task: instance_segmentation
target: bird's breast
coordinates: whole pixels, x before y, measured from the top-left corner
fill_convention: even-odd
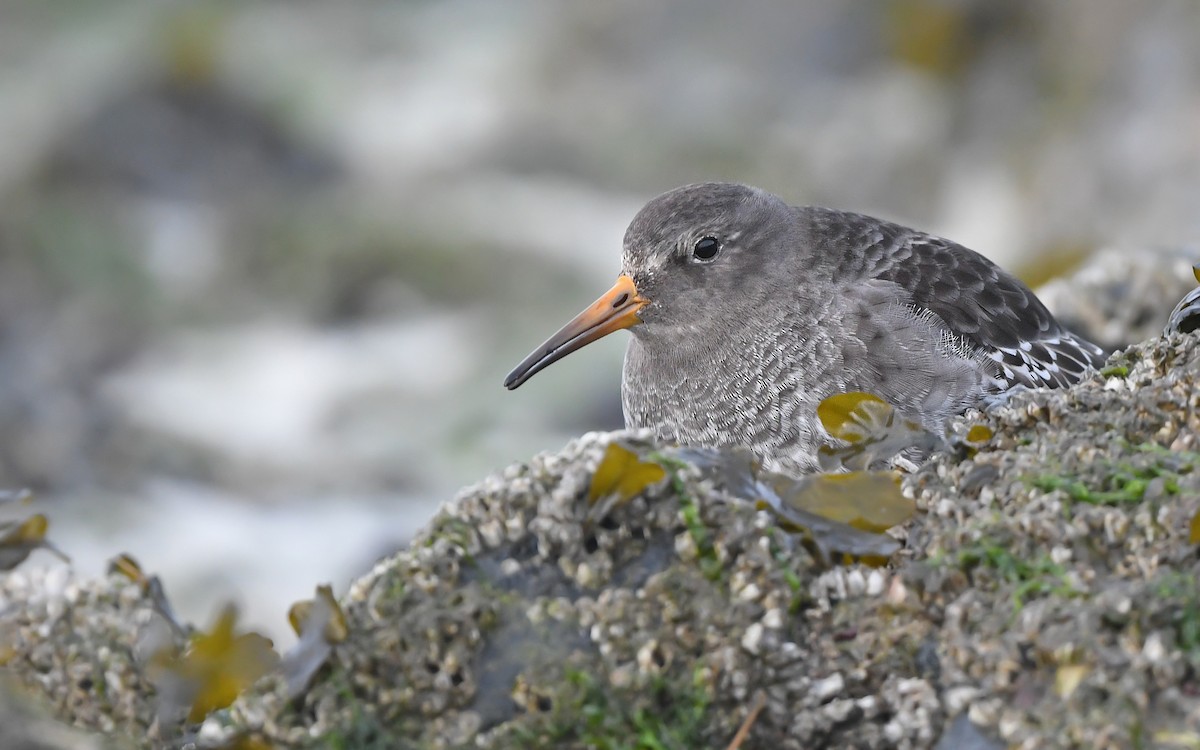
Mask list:
[[[623,371],[622,394],[626,425],[632,428],[650,428],[663,439],[686,445],[707,446],[742,445],[752,448],[761,458],[794,456],[791,465],[806,469],[814,467],[816,443],[815,405],[808,384],[800,375],[809,356],[804,350],[787,351],[777,346],[756,346],[752,341],[714,351],[702,346],[688,346],[686,342],[647,342],[634,337],[627,350]]]

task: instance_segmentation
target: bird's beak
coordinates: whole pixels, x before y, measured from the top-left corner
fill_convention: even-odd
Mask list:
[[[632,279],[627,275],[621,274],[612,288],[553,335],[521,362],[505,379],[504,386],[510,390],[517,388],[536,373],[574,351],[617,330],[628,328],[641,322],[636,313],[649,302],[640,295]]]

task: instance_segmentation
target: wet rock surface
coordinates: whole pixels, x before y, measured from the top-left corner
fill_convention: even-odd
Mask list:
[[[907,482],[928,512],[909,528],[908,546],[915,557],[901,575],[912,601],[935,623],[942,703],[993,729],[1010,746],[1128,747],[1166,742],[1169,736],[1191,736],[1200,718],[1200,685],[1197,681],[1198,554],[1189,532],[1200,505],[1200,455],[1196,451],[1200,398],[1195,379],[1200,367],[1195,338],[1176,337],[1152,340],[1114,355],[1104,370],[1071,390],[1024,394],[990,419],[995,435],[991,444],[971,457],[937,456]],[[995,478],[982,484],[971,480],[981,472]]]
[[[465,490],[412,545],[354,585],[345,602],[352,636],[296,708],[271,686],[236,703],[226,719],[286,745],[319,746],[336,736],[433,746],[587,746],[649,732],[669,746],[724,746],[760,701],[748,746],[903,748],[942,746],[1083,746],[1112,749],[1188,733],[1200,720],[1198,566],[1188,527],[1200,505],[1198,353],[1194,338],[1173,336],[1118,353],[1106,369],[1071,390],[1031,392],[980,418],[995,434],[983,448],[937,455],[904,482],[924,512],[897,532],[908,546],[890,569],[851,565],[825,569],[770,517],[688,467],[600,517],[587,501],[589,479],[607,442],[623,433],[595,433]],[[658,448],[640,438],[644,456]]]
[[[1154,338],[1114,354],[1104,369],[1069,390],[1024,392],[996,411],[963,419],[958,431],[986,425],[988,439],[959,440],[904,478],[903,488],[919,505],[915,518],[888,533],[905,544],[886,566],[823,565],[794,531],[698,467],[664,458],[664,447],[637,433],[590,433],[464,489],[405,550],[377,564],[342,600],[348,634],[300,697],[289,698],[283,676],[266,678],[232,705],[181,733],[156,719],[157,699],[136,653],[153,606],[141,588],[115,576],[98,582],[11,573],[0,576],[0,628],[4,672],[69,722],[148,746],[216,747],[247,736],[276,747],[620,747],[651,736],[665,747],[725,747],[753,713],[744,748],[1167,747],[1196,742],[1200,716],[1200,561],[1193,529],[1200,506],[1200,340],[1193,334]],[[626,502],[588,501],[593,472],[613,439],[667,471]]]
[[[1157,336],[1171,303],[1192,283],[1186,261],[1168,265],[1146,245],[1186,242],[1200,231],[1196,4],[893,2],[721,4],[566,4],[541,0],[328,4],[166,4],[142,0],[57,4],[12,0],[0,29],[0,329],[1,490],[30,486],[54,525],[52,536],[86,578],[122,549],[136,554],[167,581],[176,611],[200,622],[223,598],[240,598],[246,618],[287,638],[282,611],[319,580],[344,584],[406,541],[462,483],[584,432],[618,425],[620,341],[607,339],[530,390],[500,398],[497,383],[537,335],[611,283],[624,226],[647,197],[684,182],[721,177],[755,183],[795,200],[869,212],[951,237],[1039,280],[1099,247],[1118,247],[1043,298],[1067,321],[1114,349]],[[867,652],[881,585],[892,591],[894,575],[860,568],[818,574],[801,548],[788,578],[836,615],[800,603],[786,617],[710,611],[736,587],[708,574],[731,563],[721,501],[693,486],[698,513],[687,528],[648,527],[646,540],[611,528],[567,537],[585,551],[568,572],[539,547],[543,531],[496,537],[494,525],[455,575],[390,604],[375,621],[357,604],[354,633],[298,710],[261,696],[257,715],[272,737],[300,735],[305,724],[351,746],[438,733],[393,722],[464,722],[500,744],[515,725],[569,746],[550,717],[592,716],[581,731],[633,738],[659,715],[681,745],[702,730],[715,739],[757,704],[706,673],[686,682],[690,655],[734,640],[732,617],[761,617],[741,627],[737,668],[752,676],[780,638],[803,646],[815,693],[794,720],[813,726],[817,702],[850,723],[892,721],[858,704],[877,684],[808,653],[831,647],[821,616],[849,624],[834,636]],[[0,574],[0,663],[74,722],[151,742],[155,700],[130,655],[146,604],[124,580],[71,580],[30,570]],[[917,563],[959,554],[949,523],[974,523],[984,496],[1023,533],[1068,534],[1064,477],[1091,466],[1080,459],[1009,498],[1007,449],[985,448],[994,461],[947,457],[941,486],[920,478],[926,512],[901,533]],[[703,573],[684,593],[702,601],[682,614],[712,625],[649,685],[617,668],[632,644],[577,666],[561,684],[575,703],[542,695],[564,669],[540,652],[593,654],[617,626],[582,627],[584,605],[614,609],[667,593],[688,560]],[[946,585],[895,617],[900,630],[934,610],[935,593],[969,614],[997,609],[996,632],[1054,598],[1055,571],[1036,555],[1018,565],[986,546],[966,553]],[[974,707],[978,696],[1010,701],[1003,679],[961,666],[950,686],[895,666],[907,712],[892,707],[897,722],[918,721],[945,748],[1037,731]],[[388,626],[425,648],[478,605],[486,610],[473,641],[437,646],[469,665],[427,673],[373,653]],[[1061,604],[1071,613],[1110,580],[1107,557],[1083,557],[1074,538],[1052,544],[1054,566],[1100,566],[1087,592]],[[1102,500],[1130,518],[1193,497],[1139,476],[1145,502]],[[628,525],[656,502],[678,521],[685,509],[666,487],[612,513]],[[1015,695],[1071,711],[1101,672],[1063,671],[1076,694],[1066,702],[1025,689]],[[937,621],[913,661],[934,675],[949,626]],[[413,551],[380,576],[406,581],[438,567]],[[531,629],[528,601],[566,602],[562,622]],[[380,725],[347,723],[355,697],[385,700]],[[786,719],[767,707],[746,742],[765,743]],[[1069,438],[1114,451],[1094,423]],[[1044,456],[1013,454],[1020,467],[1039,466],[1069,439],[1060,436]],[[996,638],[976,613],[960,637]],[[1019,615],[1004,592],[986,591],[995,580],[1022,593]],[[466,592],[465,609],[443,612],[448,592]],[[1101,483],[1098,492],[1128,494],[1129,479]],[[361,673],[342,697],[326,681]],[[655,649],[642,644],[636,668],[656,665]],[[1034,431],[1074,430],[1072,414]],[[695,542],[690,529],[706,529],[714,555]],[[559,486],[561,466],[529,492]],[[1019,649],[1019,675],[1040,652]],[[682,688],[691,700],[671,703],[660,696]],[[454,700],[425,697],[444,683]],[[750,513],[758,534],[775,522]],[[938,520],[957,503],[972,511]],[[1164,611],[1189,612],[1176,596]]]
[[[1200,354],[1193,337],[1149,341],[1116,355],[1104,372],[1067,391],[1026,393],[982,420],[994,433],[986,446],[938,454],[903,483],[924,511],[897,533],[908,545],[890,569],[853,565],[823,569],[771,517],[683,467],[660,485],[597,518],[585,498],[592,471],[612,434],[592,434],[467,489],[407,551],[383,563],[346,597],[354,645],[342,650],[296,711],[271,689],[244,698],[226,717],[235,726],[251,726],[286,744],[318,745],[331,736],[388,737],[422,746],[585,747],[651,733],[670,747],[724,747],[756,703],[763,702],[747,746],[828,747],[1124,747],[1190,735],[1200,718],[1199,561],[1188,527],[1200,507],[1200,454],[1197,449]]]
[[[0,681],[0,746],[8,750],[104,750],[109,747],[102,740],[66,726],[61,722],[48,717],[46,711],[33,704],[34,702],[11,691],[6,683]]]
[[[768,516],[687,468],[599,518],[586,500],[589,477],[612,433],[594,433],[464,491],[413,545],[357,583],[346,601],[352,639],[294,711],[271,689],[245,698],[229,714],[235,726],[250,726],[285,744],[318,745],[333,736],[388,737],[422,746],[585,746],[650,731],[670,746],[723,746],[758,701],[764,705],[749,733],[751,746],[862,746],[924,748],[961,736],[980,746],[1122,746],[1188,732],[1199,720],[1197,548],[1187,538],[1200,501],[1196,373],[1200,368],[1194,337],[1151,341],[1116,355],[1107,369],[1071,390],[1023,394],[984,420],[995,436],[973,455],[939,454],[904,482],[924,512],[900,531],[908,546],[889,570],[852,565],[825,570]]]
[[[462,484],[586,432],[618,428],[621,343],[615,336],[560,364],[534,388],[499,398],[495,385],[530,346],[613,282],[624,229],[638,208],[661,191],[696,180],[729,179],[753,183],[794,201],[861,211],[952,238],[1032,280],[1047,279],[1100,247],[1125,247],[1128,267],[1157,263],[1144,247],[1185,243],[1200,234],[1200,149],[1196,149],[1200,5],[966,0],[852,0],[840,4],[764,2],[754,8],[679,0],[594,6],[540,0],[300,4],[279,0],[226,4],[115,0],[50,7],[40,0],[8,0],[0,31],[0,274],[0,417],[3,487],[32,487],[80,569],[98,572],[114,551],[130,551],[170,581],[177,611],[200,621],[218,599],[233,598],[275,638],[287,637],[279,613],[318,580],[349,581],[413,535]],[[1158,333],[1167,297],[1132,294],[1126,304],[1162,303],[1151,330],[1117,341],[1121,347]],[[331,537],[363,540],[311,552]]]
[[[155,695],[145,672],[145,656],[138,638],[143,637],[154,607],[140,587],[118,576],[97,580],[82,580],[61,569],[27,575],[19,571],[0,574],[0,704],[7,713],[5,727],[28,726],[28,747],[40,747],[37,713],[15,698],[8,700],[3,689],[21,686],[40,699],[41,709],[76,727],[110,736],[136,738],[148,747],[157,740]],[[76,747],[101,747],[81,741]],[[2,741],[0,747],[22,747]]]

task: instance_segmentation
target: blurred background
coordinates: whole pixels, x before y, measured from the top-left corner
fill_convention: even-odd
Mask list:
[[[553,0],[433,0],[353,3],[0,0],[0,485],[35,489],[55,540],[84,575],[99,575],[112,555],[125,550],[161,576],[183,617],[204,623],[225,599],[241,602],[252,624],[286,641],[285,607],[327,580],[338,590],[412,535],[460,487],[584,431],[619,427],[620,334],[566,359],[512,394],[500,386],[510,366],[612,283],[625,225],[646,199],[682,183],[720,178],[757,184],[792,200],[873,213],[955,238],[1036,282],[1063,273],[1100,248],[1187,244],[1200,234],[1200,4],[1194,2],[915,0],[732,3],[705,1],[564,3]],[[29,513],[9,504],[0,518]],[[42,553],[26,565],[54,564]]]

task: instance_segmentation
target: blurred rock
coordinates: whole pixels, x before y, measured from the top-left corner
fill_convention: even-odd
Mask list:
[[[589,503],[589,485],[606,445],[619,437],[645,461],[662,461],[645,434],[592,433],[464,489],[405,550],[377,564],[342,600],[348,633],[296,705],[281,675],[267,678],[193,733],[158,727],[190,746],[215,748],[241,732],[286,747],[322,747],[330,737],[423,747],[590,747],[644,734],[694,747],[724,747],[757,702],[763,706],[749,730],[750,741],[780,747],[932,748],[966,740],[980,747],[1041,744],[1067,737],[1086,747],[1132,745],[1140,735],[1194,739],[1200,699],[1195,682],[1196,578],[1200,571],[1189,529],[1200,510],[1200,348],[1194,335],[1150,339],[1113,356],[1105,370],[1070,388],[1019,393],[1003,408],[962,421],[957,430],[984,423],[993,436],[978,447],[940,452],[903,482],[922,512],[892,533],[908,543],[889,568],[852,564],[823,568],[801,538],[732,489],[745,485],[666,461],[667,478],[642,487],[626,504]],[[130,733],[139,747],[161,746],[144,733],[150,724],[144,678],[130,655],[140,616],[153,607],[133,584],[23,577],[19,571],[0,578],[0,629],[9,645],[8,670],[75,723]],[[977,481],[982,466],[996,467],[991,483]]]
[[[70,728],[58,721],[47,717],[43,711],[37,710],[29,699],[12,690],[6,682],[0,680],[0,746],[8,750],[104,750],[113,746],[97,737],[88,735]]]
[[[1040,287],[1036,292],[1050,310],[1069,328],[1111,351],[1157,335],[1161,332],[1175,303],[1196,286],[1192,265],[1200,261],[1200,247],[1150,247],[1146,248],[1117,248],[1101,251],[1089,258],[1082,267],[1068,277],[1050,282]]]
[[[949,722],[949,726],[944,732],[933,750],[1003,750],[1007,746],[998,740],[981,732],[964,713]]]
[[[0,575],[0,650],[6,651],[2,673],[26,690],[41,695],[59,718],[76,727],[132,739],[147,744],[157,741],[157,732],[152,731],[156,710],[153,691],[144,671],[146,654],[139,651],[140,638],[154,610],[154,602],[135,584],[120,576],[85,581],[64,570],[35,570],[28,573],[21,570]]]
[[[47,176],[53,189],[66,184],[106,190],[128,190],[160,200],[234,204],[256,199],[264,189],[296,191],[333,179],[337,171],[332,161],[299,144],[249,102],[244,102],[209,81],[167,80],[113,100],[67,138],[59,152],[50,159]]]
[[[0,430],[0,467],[7,483],[36,488],[83,569],[99,570],[109,544],[151,554],[174,575],[183,608],[205,612],[213,599],[240,598],[257,621],[282,629],[278,601],[309,588],[309,576],[342,581],[363,571],[373,550],[408,536],[461,483],[590,429],[616,425],[622,341],[614,337],[548,373],[535,391],[505,394],[497,387],[509,365],[613,280],[624,225],[646,198],[687,181],[725,178],[759,184],[792,200],[866,211],[951,237],[1014,269],[1096,247],[1178,247],[1200,235],[1200,142],[1194,137],[1200,77],[1196,3],[894,0],[799,5],[782,1],[564,4],[550,0],[323,3],[188,4],[112,0],[103,6],[9,0],[0,25]],[[1051,299],[1063,316],[1112,347],[1156,334],[1187,277],[1147,260],[1164,284],[1123,284],[1121,273],[1143,273],[1135,252],[1092,287],[1093,301]]]
[[[978,747],[1049,742],[1068,736],[1085,746],[1133,742],[1136,732],[1185,737],[1200,711],[1188,627],[1170,614],[1194,601],[1198,564],[1187,532],[1200,492],[1200,410],[1200,350],[1193,336],[1151,340],[1114,356],[1111,371],[1060,391],[1029,391],[983,419],[995,436],[977,451],[941,453],[904,482],[924,511],[903,529],[909,545],[895,571],[852,565],[823,571],[803,547],[745,499],[725,494],[725,485],[677,465],[667,469],[673,478],[600,515],[586,500],[588,483],[610,435],[594,433],[465,489],[408,550],[379,564],[344,600],[352,640],[303,699],[309,712],[289,709],[280,684],[244,698],[233,708],[234,726],[268,732],[286,745],[369,727],[372,736],[490,747],[585,747],[641,731],[697,747],[722,747],[730,740],[759,690],[766,704],[751,730],[752,741],[780,747],[927,748],[965,740]],[[994,483],[962,490],[979,466],[997,466]],[[1166,490],[1118,478],[1164,477]],[[715,577],[703,574],[709,557],[720,563]]]

